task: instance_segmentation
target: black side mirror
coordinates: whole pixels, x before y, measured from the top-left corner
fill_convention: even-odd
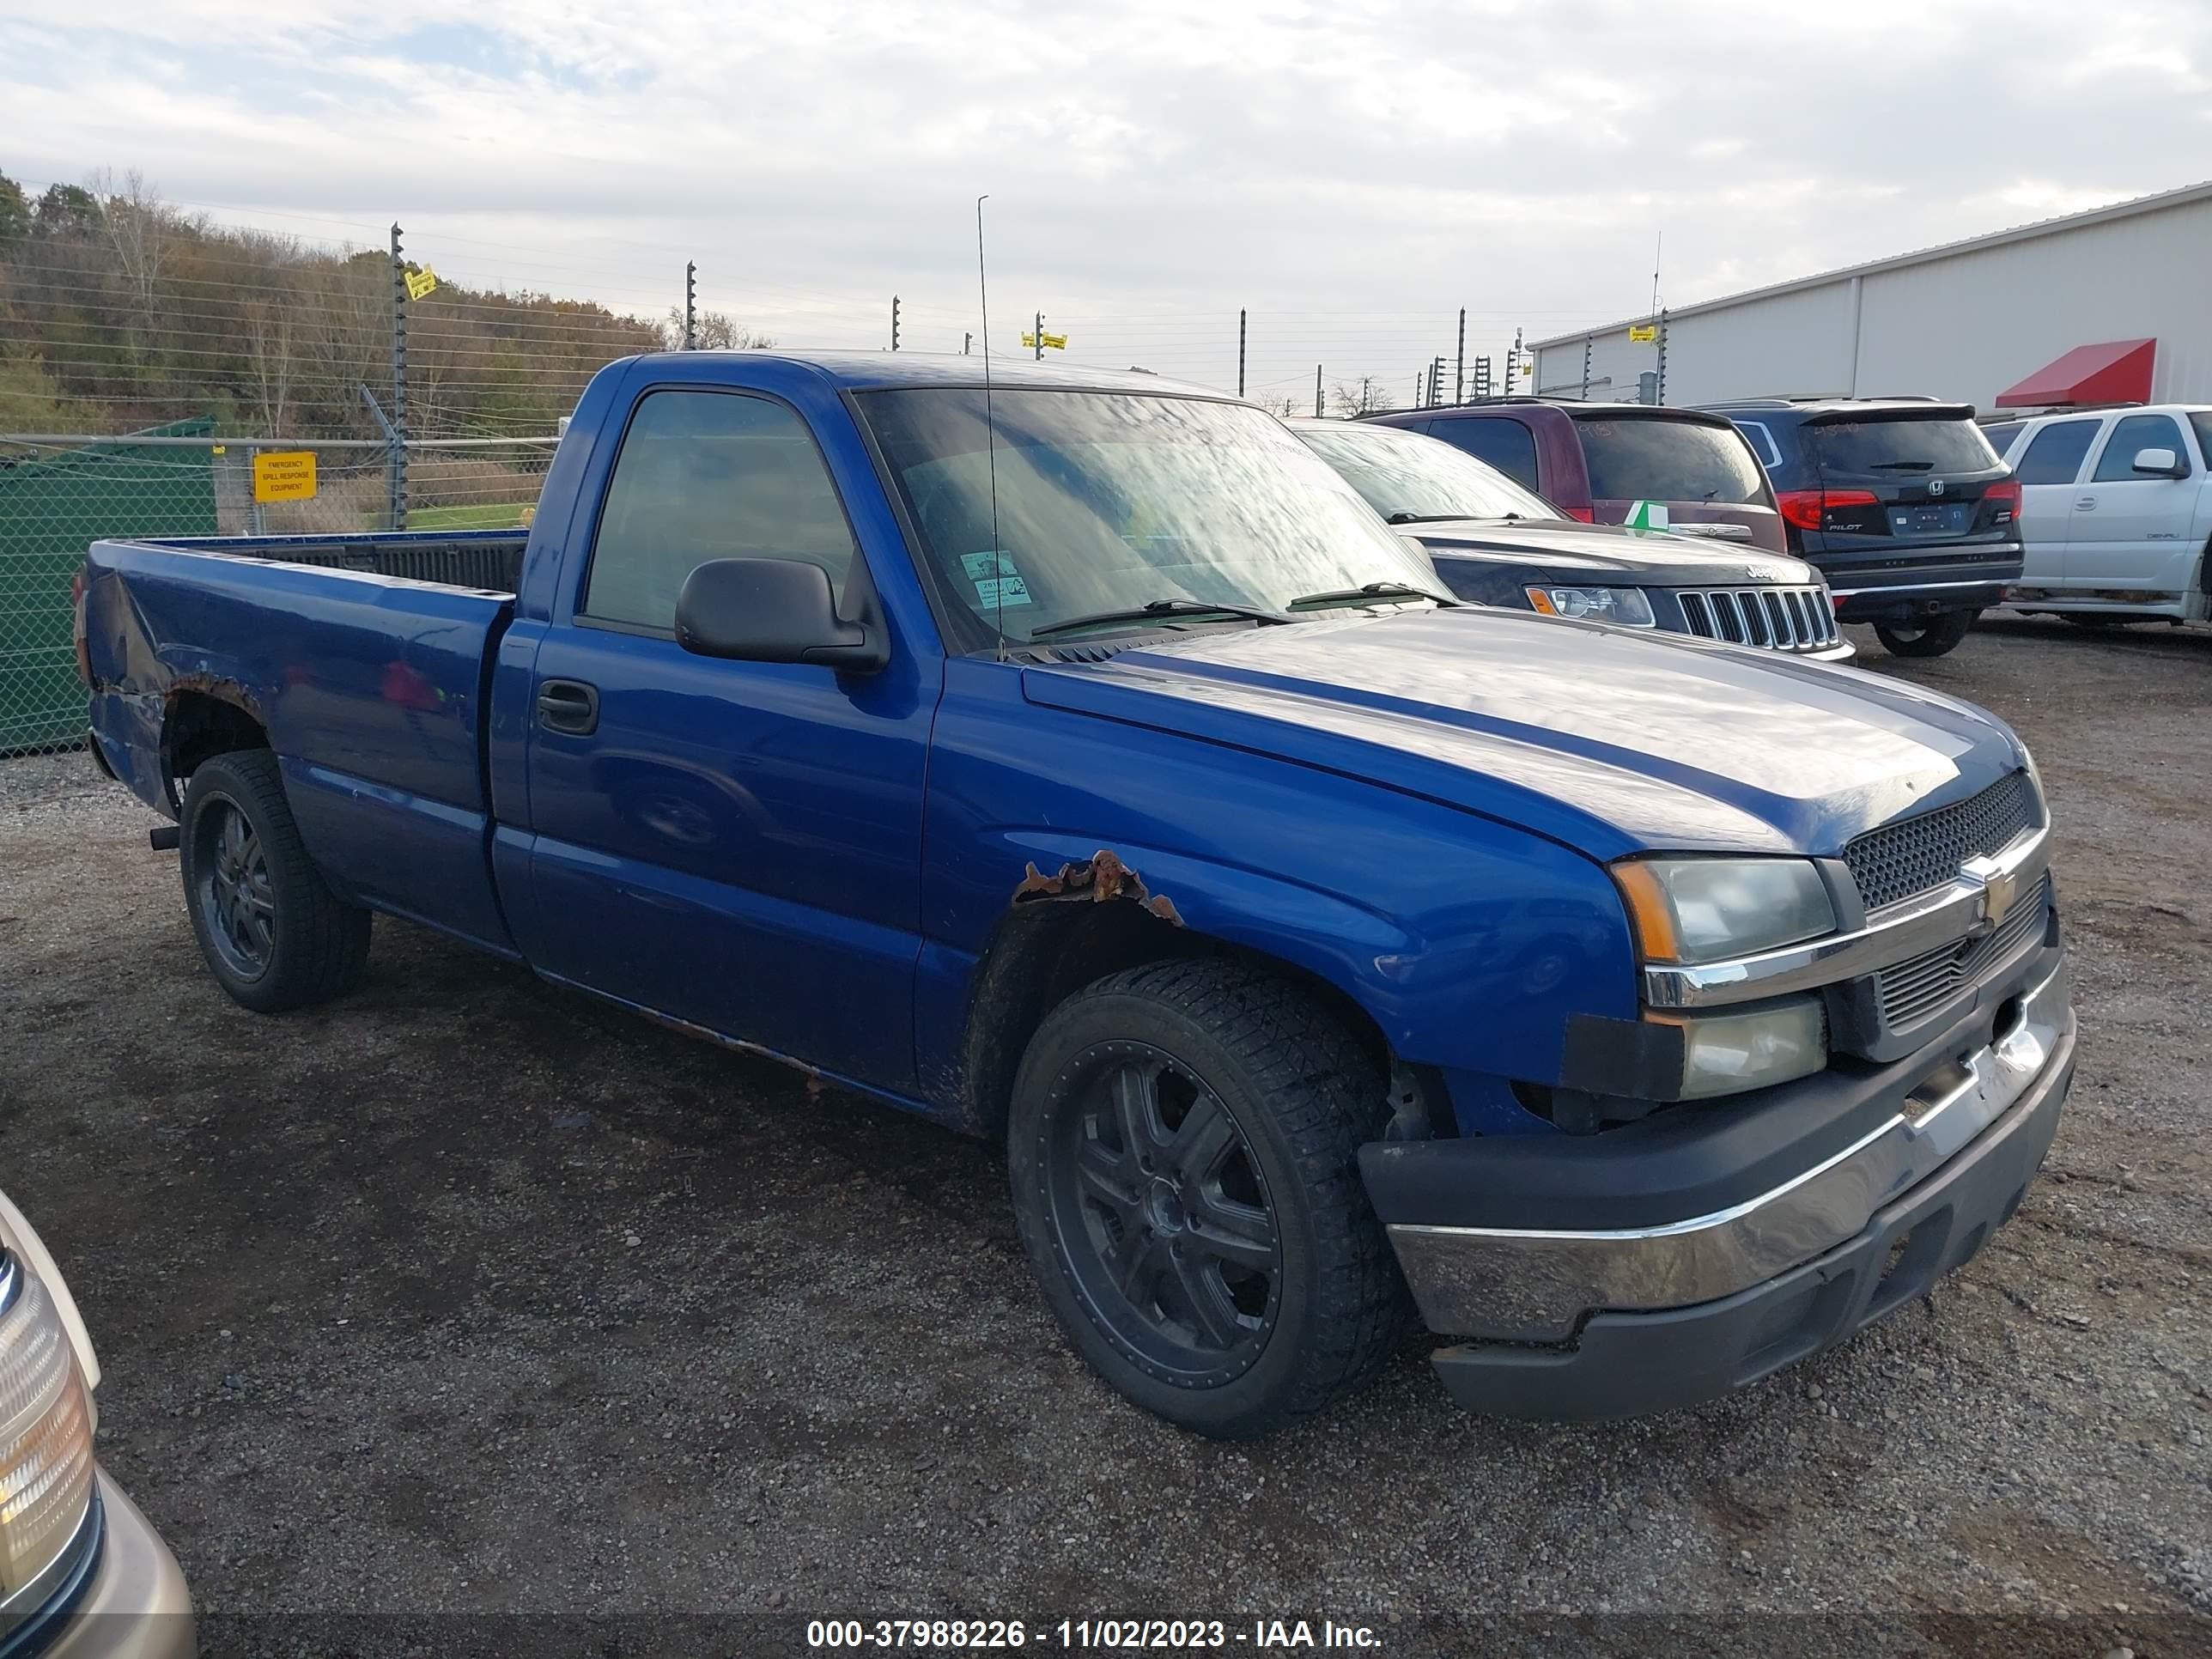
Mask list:
[[[704,562],[691,572],[680,592],[675,612],[675,633],[681,647],[697,654],[741,660],[816,664],[849,672],[874,672],[889,662],[887,634],[879,622],[854,623],[838,617],[830,578],[819,565],[796,560],[730,558]]]

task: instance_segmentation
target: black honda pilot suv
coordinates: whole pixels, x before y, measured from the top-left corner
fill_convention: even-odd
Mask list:
[[[1934,657],[1954,648],[1982,609],[1998,604],[2022,573],[2020,484],[1975,424],[1972,405],[1912,398],[1753,400],[1707,405],[1741,430],[1768,472],[1792,552],[1819,568],[1827,579],[1841,622],[1872,623],[1884,645],[1896,655]]]

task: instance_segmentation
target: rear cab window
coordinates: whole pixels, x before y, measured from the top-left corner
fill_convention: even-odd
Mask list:
[[[1584,453],[1593,501],[1645,500],[1729,506],[1771,504],[1768,482],[1747,438],[1731,423],[1709,424],[1666,416],[1607,415],[1575,417],[1575,428]]]

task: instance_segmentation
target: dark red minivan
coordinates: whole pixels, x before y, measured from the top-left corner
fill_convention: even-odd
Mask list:
[[[1587,523],[1625,523],[1639,501],[1664,506],[1669,527],[1678,532],[1778,552],[1787,550],[1786,532],[1765,471],[1742,433],[1719,414],[1666,406],[1511,398],[1476,404],[1400,411],[1366,417],[1373,422],[1422,431],[1480,459]]]

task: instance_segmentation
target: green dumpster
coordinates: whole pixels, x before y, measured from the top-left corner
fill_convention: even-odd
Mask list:
[[[185,447],[136,445],[122,438],[69,451],[0,459],[0,756],[76,744],[85,736],[86,698],[74,662],[71,585],[89,542],[106,538],[212,535],[217,529],[211,450]],[[211,436],[215,422],[204,419],[175,422],[131,436]]]

